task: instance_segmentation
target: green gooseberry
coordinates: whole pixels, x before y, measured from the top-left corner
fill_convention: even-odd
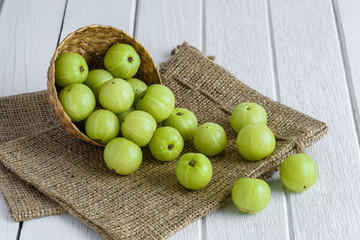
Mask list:
[[[207,156],[214,156],[218,154],[224,150],[226,146],[227,142],[226,134],[223,128],[219,125],[215,123],[207,122],[198,127],[194,132],[193,141],[195,149],[201,153],[202,153]]]
[[[103,109],[99,109],[90,114],[86,121],[85,128],[86,133],[89,138],[101,144],[105,144],[109,142],[109,141],[117,136],[119,132],[119,123],[118,119],[115,114],[108,110]]]
[[[275,149],[276,141],[274,135],[270,129],[266,126],[262,124],[250,124],[243,127],[239,132],[237,138],[237,147],[240,154],[246,159],[251,161],[255,161],[260,160],[266,157],[272,153]]]
[[[85,119],[94,111],[96,104],[95,96],[89,87],[83,84],[76,83],[67,86],[60,91],[58,96],[61,103],[66,113],[71,119],[71,121],[75,122],[79,122]]]
[[[108,71],[101,69],[94,69],[89,72],[86,81],[83,83],[90,87],[94,94],[96,99],[98,100],[99,98],[99,92],[101,85],[108,81],[113,79],[113,77]]]
[[[198,127],[198,122],[197,118],[194,113],[193,114],[190,110],[183,108],[175,108],[168,118],[164,120],[163,125],[172,127],[179,131],[184,141],[191,139],[193,136],[195,131]]]
[[[76,83],[84,83],[87,77],[89,69],[85,59],[82,55],[74,52],[66,52],[61,54],[56,60],[55,63],[55,82],[58,86],[63,87]]]
[[[179,132],[174,128],[165,126],[167,127],[161,127],[156,129],[150,142],[149,143],[149,148],[152,154],[157,160],[164,161],[171,161],[177,158],[182,151],[184,146],[184,142]]]
[[[106,109],[111,111],[116,114],[128,110],[132,105],[134,98],[134,92],[132,87],[129,83],[122,79],[118,78],[115,78],[110,81],[108,81],[101,85],[99,93],[99,100],[102,107]]]
[[[133,105],[135,108],[138,101],[145,93],[148,87],[145,82],[142,81],[136,78],[129,78],[131,79],[127,79],[126,81],[131,84],[134,90],[135,95]]]
[[[267,114],[264,108],[260,105],[256,103],[252,102],[244,102],[240,104],[239,104],[233,109],[230,120],[231,120],[231,125],[235,132],[239,132],[241,128],[249,124],[253,124],[258,123],[265,125],[267,124]]]
[[[117,137],[109,141],[105,147],[103,155],[105,163],[109,169],[114,171],[118,174],[124,175],[128,175],[136,171],[140,166],[142,162],[142,152],[139,146],[132,142],[126,139],[121,137]]]
[[[139,68],[140,64],[140,58],[135,49],[131,45],[120,43],[122,44],[116,44],[109,48],[105,56],[104,61],[105,68],[116,78],[128,79],[134,76],[137,72]]]

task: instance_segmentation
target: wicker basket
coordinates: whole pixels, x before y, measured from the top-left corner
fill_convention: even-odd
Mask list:
[[[148,85],[159,83],[161,84],[159,72],[148,51],[132,37],[122,30],[109,26],[93,25],[81,28],[70,34],[65,38],[57,48],[51,60],[48,72],[48,78],[47,85],[50,103],[54,107],[56,114],[62,125],[69,134],[77,138],[98,146],[105,146],[92,140],[79,130],[76,125],[72,123],[70,117],[65,112],[58,98],[58,92],[59,88],[55,84],[55,61],[60,54],[64,52],[75,52],[81,54],[86,60],[90,70],[95,69],[100,69],[104,68],[103,61],[107,50],[113,45],[119,43],[125,43],[131,45],[136,51],[139,54],[141,62],[139,69],[135,77],[140,79]]]

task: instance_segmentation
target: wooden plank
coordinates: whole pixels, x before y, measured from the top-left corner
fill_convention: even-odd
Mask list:
[[[116,27],[122,29],[132,35],[134,28],[136,0],[123,0],[119,1],[113,0],[107,0],[99,1],[93,0],[89,1],[85,0],[68,0],[68,3],[65,16],[63,28],[61,34],[60,42],[64,38],[70,33],[74,31],[79,28],[87,26],[93,24],[108,25]]]
[[[99,240],[103,239],[93,230],[69,214],[65,214],[61,216],[52,216],[24,222],[23,229],[22,227],[20,238],[26,240],[33,239],[40,240],[57,239],[61,240],[65,239],[88,240]]]
[[[111,25],[132,33],[134,24],[129,21],[134,20],[135,10],[135,1],[130,1],[124,0],[120,1],[116,0],[96,1],[80,0],[68,0],[63,27],[61,33],[60,41],[69,33],[81,27],[93,24],[98,24]],[[99,235],[84,224],[68,214],[43,218],[41,218],[24,222],[21,234],[20,239],[35,239],[39,240],[44,239],[50,239],[54,240],[59,239],[102,239]],[[39,7],[38,9],[34,9],[32,13],[34,15],[42,15],[39,11],[41,9],[47,9],[44,7]],[[46,60],[46,68],[51,57],[50,55]],[[52,55],[55,49],[55,45],[49,52]],[[45,27],[48,23],[44,20],[41,24]],[[57,30],[59,35],[60,28],[58,26]],[[54,4],[49,2],[49,5]]]
[[[357,126],[358,140],[360,136],[360,66],[360,48],[359,44],[360,38],[360,17],[359,12],[360,6],[360,2],[356,0],[340,0],[342,1],[333,0],[333,3],[337,21],[337,25],[340,39],[343,56],[343,60],[347,78],[349,91],[353,109],[354,113],[353,114]]]
[[[14,220],[10,217],[8,208],[7,207],[2,196],[0,194],[0,230],[1,228],[0,235],[0,239],[5,240],[15,240],[16,238],[19,226],[19,224],[18,222],[14,222]]]
[[[1,2],[0,23],[0,47],[1,45],[0,58],[3,64],[0,64],[0,97],[12,95],[27,92],[41,90],[46,88],[46,74],[49,60],[52,56],[52,52],[55,48],[60,28],[65,1],[58,1],[51,3],[45,0],[32,2],[15,0]],[[15,240],[18,232],[19,224],[13,221],[2,197],[0,197],[0,239],[8,239]],[[38,9],[47,9],[40,14]]]
[[[186,227],[180,230],[169,238],[168,240],[196,240],[205,239],[203,238],[202,237],[202,230],[201,232],[202,224],[202,219],[199,219],[197,220]]]
[[[309,190],[299,194],[292,193],[287,191],[290,215],[290,236],[294,239],[360,239],[360,222],[358,216],[360,216],[360,193],[356,184],[360,181],[358,171],[360,167],[359,146],[357,140],[355,125],[353,119],[349,96],[332,4],[330,0],[313,1],[309,0],[296,0],[288,1],[270,0],[276,52],[281,101],[292,107],[324,121],[329,125],[329,134],[306,151],[315,159],[319,169],[319,178],[316,184]]]
[[[216,62],[228,70],[241,81],[256,89],[263,94],[273,99],[276,99],[276,93],[272,63],[272,58],[266,0],[255,0],[235,1],[225,4],[219,4],[218,1],[211,0],[205,1],[206,29],[206,54],[216,56]]]
[[[56,42],[61,23],[65,0],[59,1],[52,3],[48,1],[40,1],[32,2],[15,0],[13,1],[5,1],[1,11],[0,24],[0,44],[2,48],[0,55],[2,62],[0,66],[0,96],[5,96],[46,89],[46,74],[50,59],[56,46]],[[39,13],[39,9],[46,9],[46,11]]]
[[[157,0],[153,1],[139,0],[138,4],[136,29],[135,34],[135,38],[149,51],[157,65],[165,61],[169,58],[171,50],[178,45],[186,41],[200,49],[202,45],[202,12],[201,1],[183,0],[168,1],[164,0]],[[171,239],[201,239],[201,218],[172,236]]]
[[[201,50],[202,42],[201,34],[202,35],[201,1],[181,0],[170,1],[164,0],[157,0],[153,1],[139,0],[138,6],[137,17],[138,18],[135,35],[136,39],[149,51],[157,65],[167,60],[170,55],[170,51],[178,45],[186,41]]]
[[[217,1],[211,0],[205,2],[205,14],[206,34],[205,45],[207,54],[216,56],[216,62],[228,70],[240,80],[272,99],[276,99],[276,94],[269,29],[267,1],[263,0],[232,1],[231,3],[221,4]],[[268,205],[262,212],[252,215],[242,213],[234,205],[231,200],[217,211],[206,217],[205,232],[207,239],[287,239],[288,235],[287,230],[287,216],[286,201],[281,183],[276,174],[269,184],[272,192],[271,199]]]

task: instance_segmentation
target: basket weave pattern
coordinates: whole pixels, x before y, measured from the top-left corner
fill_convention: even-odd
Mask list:
[[[140,58],[141,62],[138,72],[134,77],[138,78],[143,81],[148,85],[159,83],[161,83],[159,73],[148,51],[139,43],[133,38],[125,32],[119,29],[110,26],[92,25],[77,30],[66,37],[57,48],[51,61],[48,71],[48,79],[47,83],[49,94],[49,98],[50,102],[54,108],[57,116],[65,129],[70,135],[96,145],[105,146],[92,140],[83,133],[72,123],[70,118],[64,110],[58,98],[57,89],[55,82],[55,61],[60,54],[64,52],[75,52],[81,54],[86,60],[90,70],[95,69],[104,69],[103,60],[108,49],[113,45],[119,43],[125,43],[133,46]]]

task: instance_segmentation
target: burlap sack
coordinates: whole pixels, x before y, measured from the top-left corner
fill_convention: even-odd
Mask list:
[[[35,114],[32,121],[37,129],[23,133],[24,137],[3,144],[0,149],[0,159],[6,167],[2,170],[7,173],[1,180],[1,189],[15,219],[24,219],[29,205],[35,205],[31,210],[37,212],[37,216],[41,216],[45,213],[59,213],[63,210],[35,191],[35,188],[44,194],[108,239],[164,239],[195,220],[215,210],[229,199],[233,183],[240,177],[257,177],[279,166],[286,157],[312,144],[326,134],[327,126],[323,123],[283,105],[273,101],[242,83],[228,72],[210,60],[193,47],[183,43],[174,53],[167,62],[161,65],[161,75],[163,83],[175,93],[177,106],[188,108],[196,114],[200,124],[210,121],[217,123],[224,127],[228,138],[227,147],[223,153],[210,158],[213,166],[213,178],[206,188],[196,191],[187,190],[178,183],[175,173],[176,161],[168,162],[156,161],[151,155],[147,147],[142,147],[144,158],[140,169],[129,176],[119,176],[108,170],[102,159],[102,148],[90,145],[67,135],[44,100],[44,93],[38,93],[38,98],[32,98],[43,103],[42,107],[35,108],[27,114]],[[245,101],[252,101],[263,105],[269,115],[268,124],[279,138],[274,153],[262,161],[250,162],[243,159],[236,149],[236,135],[230,125],[230,112],[236,104]],[[1,132],[7,132],[7,140],[15,138],[6,128],[11,128],[17,132],[16,126],[26,125],[24,117],[17,117],[22,104],[33,105],[27,102],[31,95],[10,99],[12,106],[6,105],[3,98],[0,102],[1,108],[14,108],[12,117],[1,117]],[[191,140],[185,143],[184,153],[194,151]],[[10,171],[36,188],[26,186],[17,178],[12,177]],[[14,199],[20,188],[24,199]],[[20,122],[7,125],[2,122],[10,122],[13,117]],[[22,99],[20,102],[13,99]],[[13,178],[8,181],[4,178]]]
[[[60,122],[56,118],[55,113],[52,107],[49,103],[47,91],[32,93],[0,98],[0,144],[22,137],[37,133],[44,130],[49,129],[53,126],[60,126]],[[23,221],[40,217],[64,213],[66,212],[63,208],[46,196],[41,193],[7,169],[4,165],[0,163],[0,190],[9,209],[11,215],[15,221]]]

